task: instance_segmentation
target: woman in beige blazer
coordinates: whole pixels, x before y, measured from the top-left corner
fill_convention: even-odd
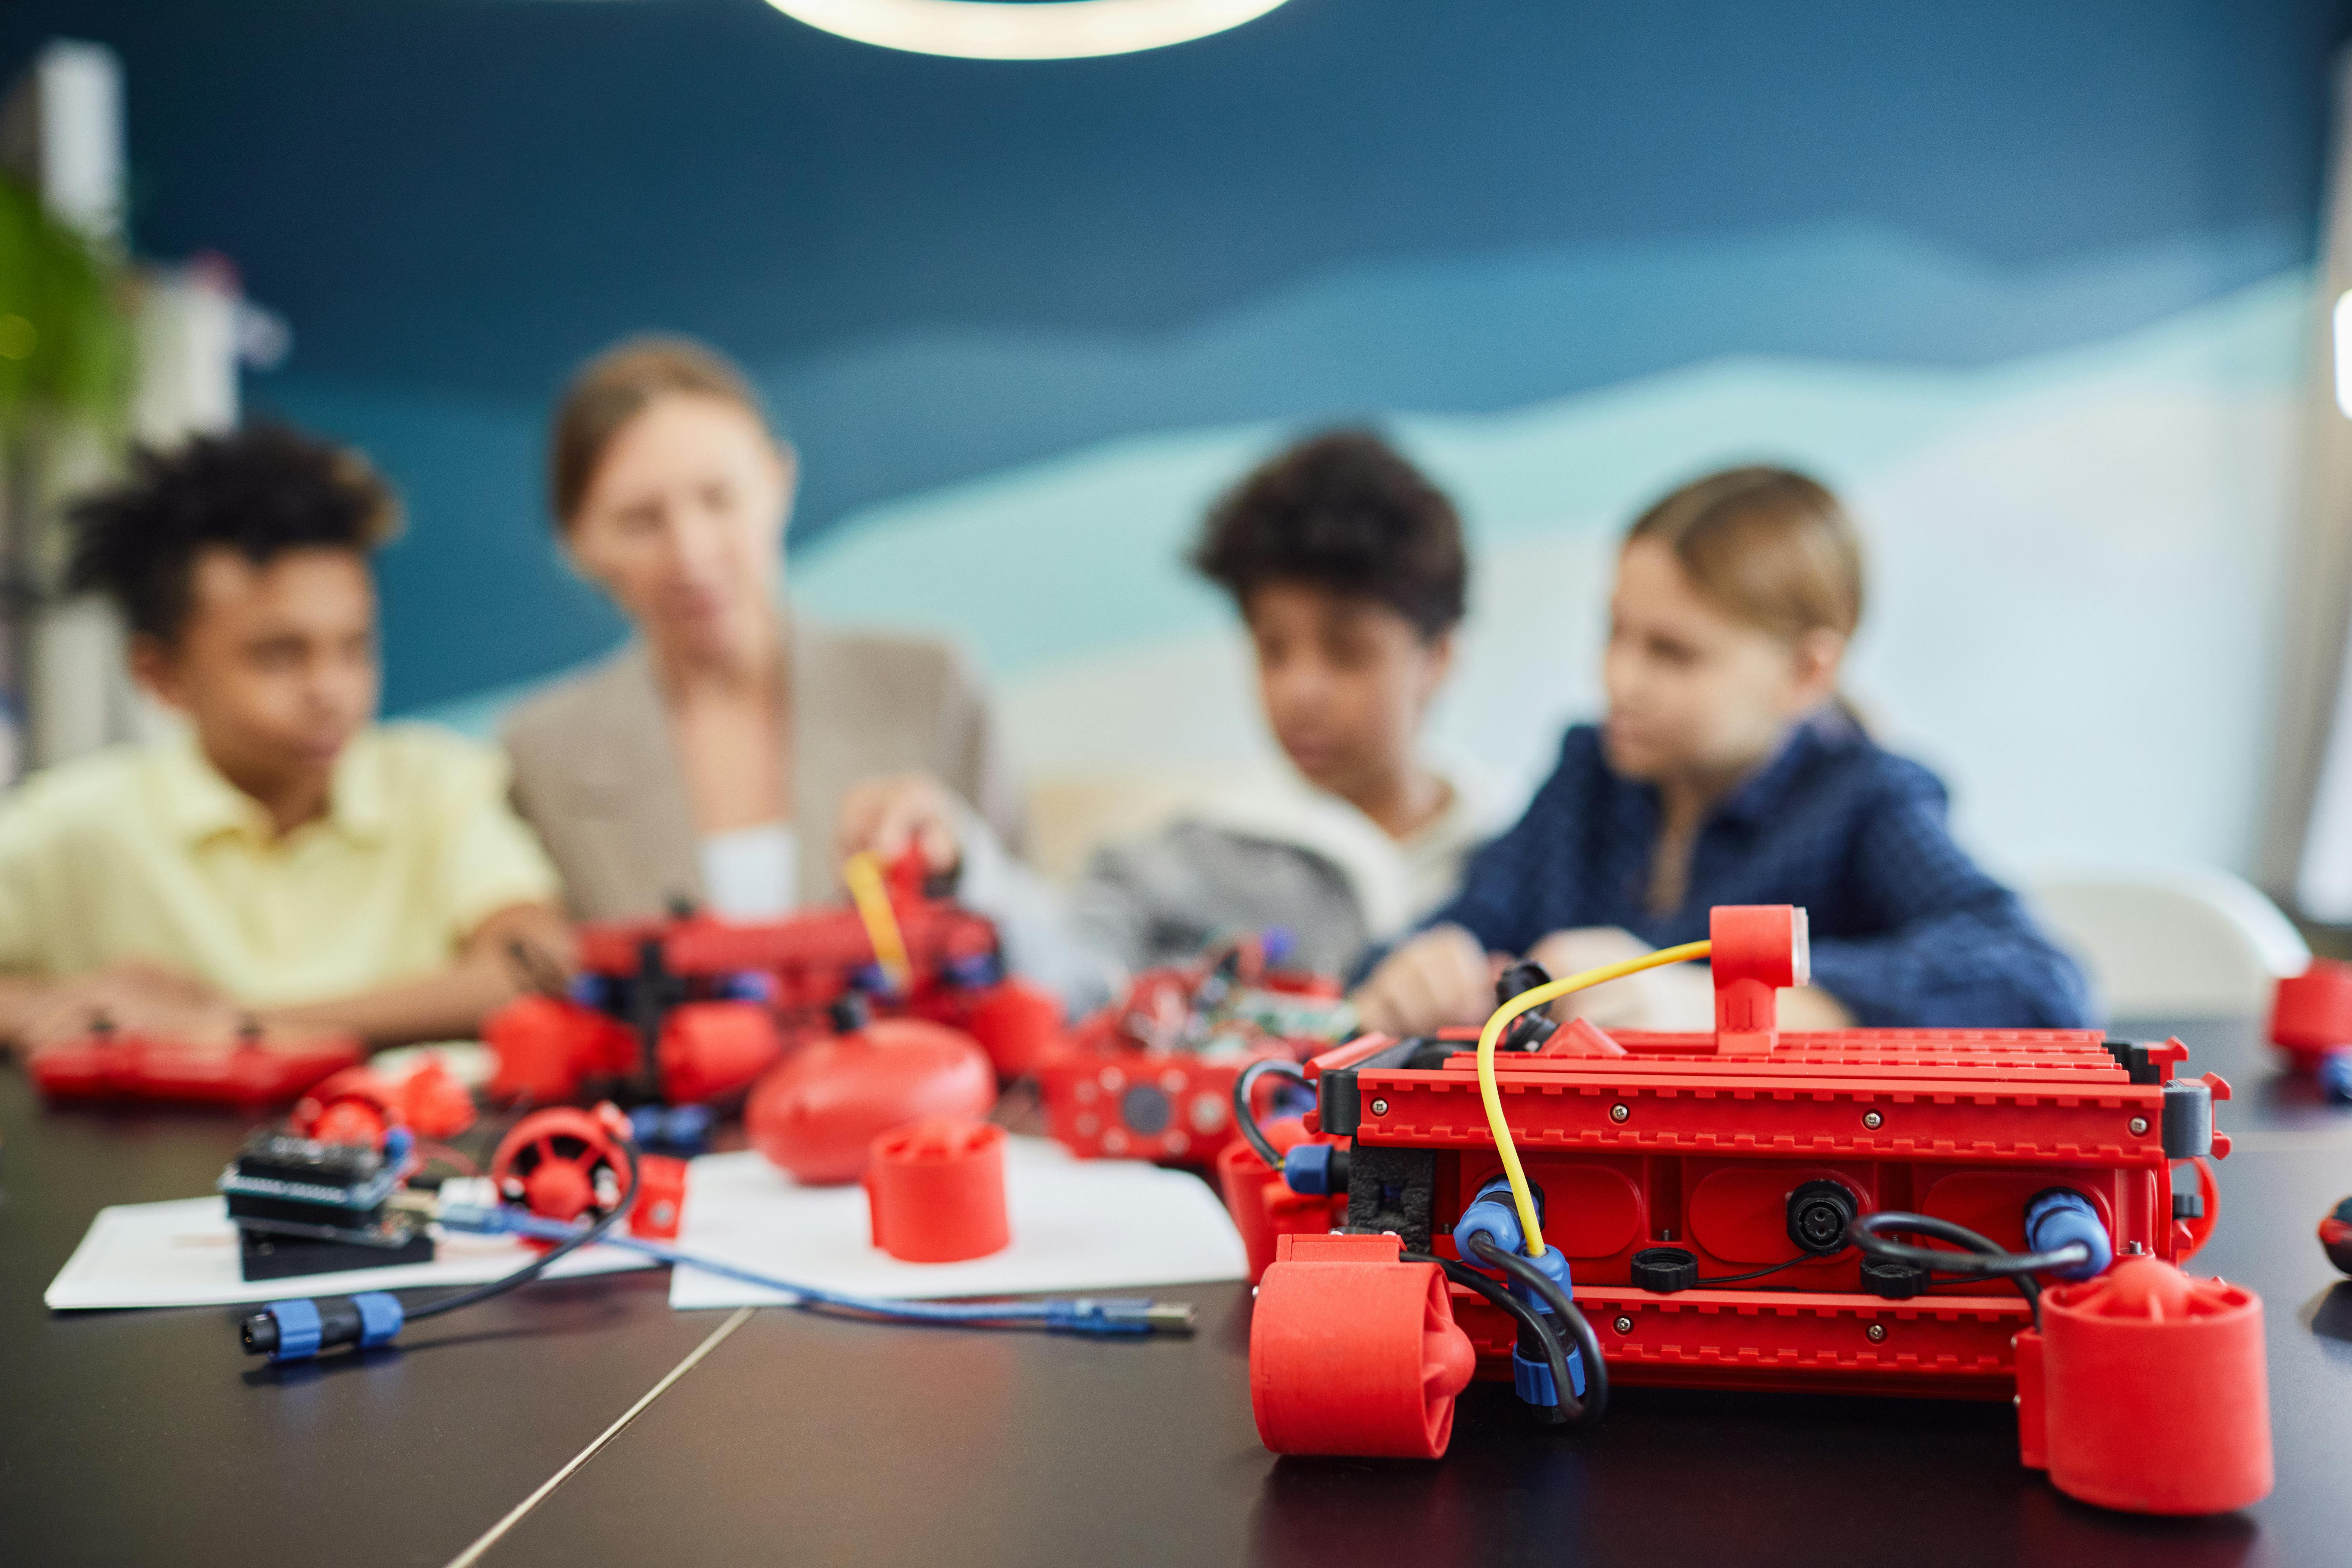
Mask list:
[[[520,706],[504,729],[518,805],[555,860],[575,917],[605,919],[654,914],[679,899],[747,919],[833,898],[837,890],[836,828],[843,798],[860,780],[912,771],[935,773],[1003,833],[1015,826],[1012,793],[996,765],[984,693],[952,648],[930,640],[824,627],[785,607],[782,543],[797,477],[793,451],[773,436],[743,377],[717,354],[689,341],[641,339],[607,352],[579,374],[556,413],[551,442],[551,504],[563,547],[579,572],[611,595],[637,635],[606,661]]]

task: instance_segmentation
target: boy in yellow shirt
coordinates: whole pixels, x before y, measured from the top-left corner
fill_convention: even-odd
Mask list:
[[[195,440],[172,456],[142,455],[131,480],[75,508],[74,585],[110,595],[128,622],[132,674],[147,691],[186,720],[186,734],[150,747],[120,747],[47,771],[0,807],[0,1037],[29,1047],[84,1032],[100,1016],[120,1029],[182,1040],[228,1042],[255,1024],[269,1036],[349,1029],[378,1044],[472,1034],[481,1015],[513,992],[505,955],[515,941],[563,951],[555,876],[530,833],[509,811],[497,754],[430,727],[373,723],[380,683],[371,552],[396,529],[397,500],[362,458],[278,427]]]

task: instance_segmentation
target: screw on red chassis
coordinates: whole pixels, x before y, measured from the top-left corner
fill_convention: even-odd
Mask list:
[[[2218,1216],[2209,1162],[2229,1152],[2212,1113],[2231,1089],[2218,1076],[2188,1077],[2179,1041],[2124,1041],[2081,1030],[1780,1029],[1776,992],[1801,976],[1799,912],[1766,907],[1714,911],[1717,1029],[1702,1035],[1557,1029],[1529,1048],[1495,1054],[1496,1097],[1536,1203],[1544,1254],[1559,1253],[1577,1317],[1596,1333],[1601,1367],[1614,1384],[2021,1400],[2021,1451],[2061,1488],[2104,1506],[2168,1513],[2240,1506],[2268,1489],[2268,1428],[2213,1408],[2216,1400],[2260,1404],[2261,1361],[2246,1361],[2243,1326],[2168,1342],[2156,1333],[2032,1337],[2037,1281],[2109,1278],[2108,1258],[2132,1261],[2143,1279],[2126,1300],[2158,1313]],[[1465,1255],[1455,1230],[1472,1205],[1498,1213],[1498,1144],[1483,1109],[1471,1040],[1440,1037],[1358,1038],[1306,1064],[1318,1097],[1305,1136],[1328,1142],[1347,1172],[1339,1224],[1349,1238],[1394,1234],[1403,1251],[1525,1295],[1527,1283]],[[1401,1417],[1369,1404],[1350,1428],[1344,1384],[1330,1384],[1307,1450],[1291,1427],[1261,1433],[1284,1452],[1396,1452]],[[1498,1374],[1528,1362],[1526,1320],[1456,1276],[1447,1280],[1453,1321]],[[2210,1423],[2135,1434],[2138,1489],[2116,1490],[2109,1430],[2081,1419],[2084,1368],[2097,1363],[2113,1396],[2168,1423]],[[1303,1329],[1278,1321],[1253,1331],[1253,1389],[1273,1409],[1325,1373],[1291,1350]],[[1281,1314],[1293,1296],[1288,1270],[1356,1267],[1280,1236],[1255,1310]],[[2224,1483],[2200,1481],[2207,1430],[2231,1445]],[[2238,1313],[2249,1293],[2210,1298],[2200,1286],[2183,1298],[2199,1312]],[[2153,1397],[2158,1386],[2195,1391],[2184,1404]],[[2054,1385],[2070,1391],[2055,1405],[2028,1395]]]

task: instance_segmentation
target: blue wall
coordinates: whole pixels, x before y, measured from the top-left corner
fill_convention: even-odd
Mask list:
[[[2325,122],[2325,64],[2352,6],[2309,0],[1906,5],[1302,0],[1223,37],[1119,60],[1007,65],[898,56],[814,34],[754,0],[346,0],[342,4],[19,0],[0,11],[0,57],[57,32],[112,42],[128,66],[137,241],[151,255],[222,249],[298,334],[289,366],[248,382],[250,401],[363,443],[409,491],[413,527],[385,563],[392,708],[411,708],[572,663],[614,636],[612,619],[553,564],[537,500],[538,418],[571,363],[619,333],[654,326],[700,332],[746,360],[803,447],[808,482],[794,542],[805,547],[872,506],[1139,433],[1367,412],[1491,413],[1743,353],[1964,368],[2103,341],[2277,275],[2311,256]]]

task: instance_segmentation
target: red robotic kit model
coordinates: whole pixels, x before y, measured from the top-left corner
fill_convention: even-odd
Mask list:
[[[568,995],[527,995],[492,1016],[484,1033],[500,1060],[493,1095],[563,1101],[603,1089],[635,1102],[703,1103],[743,1089],[799,1040],[828,1033],[831,1005],[855,993],[884,1011],[938,1022],[970,1034],[1004,1077],[1025,1071],[1060,1033],[1060,1006],[1049,994],[1003,974],[995,930],[986,919],[925,892],[919,862],[909,858],[885,879],[872,874],[856,907],[814,910],[764,922],[734,922],[684,910],[668,920],[590,925],[580,931],[580,978]]]
[[[1126,996],[1077,1026],[1066,1048],[1050,1055],[1036,1069],[1050,1134],[1081,1156],[1139,1157],[1188,1166],[1212,1163],[1236,1136],[1232,1106],[1237,1077],[1255,1061],[1293,1063],[1344,1037],[1353,1015],[1339,999],[1338,983],[1328,977],[1279,969],[1280,941],[1247,937],[1219,946],[1192,966],[1147,971],[1134,982]]]
[[[1313,1059],[1314,1134],[1284,1152],[1286,1196],[1311,1205],[1346,1194],[1343,1234],[1315,1233],[1310,1214],[1275,1240],[1254,1309],[1250,1382],[1261,1437],[1278,1453],[1439,1457],[1447,1447],[1456,1394],[1477,1370],[1507,1376],[1543,1421],[1591,1420],[1620,1384],[2015,1399],[2023,1461],[2081,1500],[2142,1513],[2201,1513],[2242,1507],[2270,1489],[2271,1457],[2260,1300],[2242,1289],[2182,1272],[2214,1223],[2218,1200],[2209,1161],[2229,1152],[2211,1122],[2222,1079],[2182,1077],[2183,1045],[2113,1042],[2092,1031],[1860,1029],[1780,1033],[1775,994],[1808,977],[1803,911],[1769,906],[1715,910],[1710,941],[1517,992],[1478,1033],[1403,1040],[1368,1035]],[[1534,1009],[1561,994],[1654,964],[1710,956],[1717,1004],[1713,1035],[1607,1034],[1582,1022],[1558,1029]]]
[[[287,1046],[264,1043],[258,1029],[251,1029],[230,1049],[151,1038],[117,1030],[101,1021],[86,1037],[38,1048],[26,1058],[27,1072],[42,1093],[54,1100],[121,1100],[248,1107],[289,1101],[329,1076],[365,1060],[365,1047],[355,1037],[336,1034]]]

